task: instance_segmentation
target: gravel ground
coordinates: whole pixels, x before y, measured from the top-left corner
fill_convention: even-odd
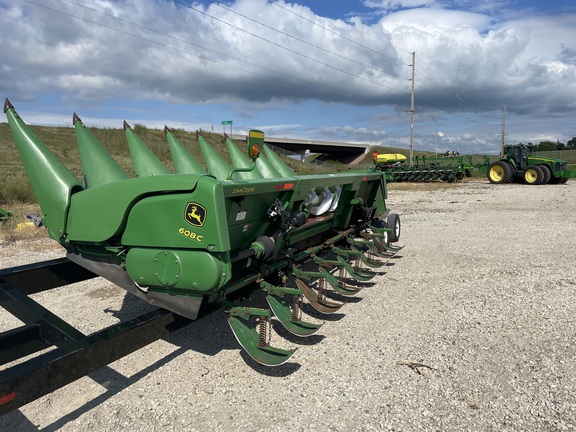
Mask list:
[[[277,368],[262,368],[242,353],[222,314],[217,312],[90,375],[0,418],[0,431],[63,431],[173,431],[252,430],[279,431],[576,431],[576,349],[573,344],[576,328],[576,281],[574,243],[576,236],[576,184],[537,186],[511,185],[495,186],[479,180],[428,191],[404,188],[390,192],[389,207],[401,215],[403,249],[371,287],[365,288],[335,316],[312,315],[311,321],[326,320],[319,334],[300,341],[278,328],[272,343],[282,347],[300,347],[290,363]],[[149,310],[147,305],[100,278],[36,295],[36,299],[86,333]],[[0,268],[60,256],[62,250],[47,241],[28,241],[2,246]],[[0,314],[0,329],[15,324],[3,310]]]

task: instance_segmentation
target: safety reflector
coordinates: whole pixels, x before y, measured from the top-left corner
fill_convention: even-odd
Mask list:
[[[15,392],[13,392],[1,397],[0,398],[0,405],[2,405],[12,401],[15,397]]]
[[[257,158],[260,152],[260,148],[258,144],[253,144],[251,147],[251,154],[252,158]]]
[[[274,189],[277,190],[289,190],[294,188],[294,183],[287,183],[283,184],[278,184],[274,186]]]

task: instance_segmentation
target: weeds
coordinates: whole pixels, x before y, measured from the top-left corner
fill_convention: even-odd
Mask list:
[[[43,227],[38,228],[27,219],[25,215],[29,214],[40,213],[39,207],[36,205],[25,204],[12,202],[13,203],[3,204],[4,208],[13,212],[13,215],[10,220],[0,224],[0,242],[7,243],[15,242],[20,240],[31,239],[48,238],[47,230]]]
[[[13,141],[7,123],[0,123],[0,205],[5,207],[7,203],[35,203],[36,199]],[[80,163],[74,127],[57,127],[31,126],[38,137],[53,151],[80,182],[82,181],[82,168]],[[130,177],[135,176],[124,131],[120,129],[90,127],[90,131]],[[173,165],[163,131],[147,127],[137,122],[133,127],[134,131],[166,166],[169,170],[173,170]],[[284,162],[301,175],[333,173],[340,171],[347,172],[350,166],[338,163],[327,163],[320,166],[280,155]],[[202,163],[203,159],[196,136],[196,131],[188,132],[181,129],[171,129],[174,134],[198,162]],[[200,134],[222,157],[232,167],[232,162],[226,145],[221,134],[199,130]],[[455,186],[442,182],[418,183],[413,185],[390,183],[390,190],[405,190],[416,189],[435,190],[449,188]],[[370,169],[373,160],[370,151],[363,161],[351,168],[355,169]],[[568,156],[569,162],[576,159],[576,150],[573,154],[566,151],[554,156],[559,157]],[[390,153],[403,152],[398,149],[388,147],[374,148],[374,149]],[[235,141],[240,150],[244,151],[246,147],[245,141]],[[472,174],[476,177],[476,169]],[[479,176],[485,179],[485,174]]]

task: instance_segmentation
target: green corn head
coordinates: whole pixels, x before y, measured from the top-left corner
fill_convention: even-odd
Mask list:
[[[4,108],[16,145],[43,213],[43,222],[51,237],[66,248],[68,258],[122,287],[145,301],[195,320],[203,304],[216,302],[222,305],[238,341],[259,362],[271,365],[282,364],[294,351],[272,348],[269,343],[270,321],[273,313],[291,331],[302,336],[314,333],[320,327],[300,319],[303,298],[323,313],[332,313],[343,305],[325,295],[331,289],[343,295],[355,295],[361,288],[347,284],[345,280],[364,281],[371,279],[376,273],[359,267],[361,262],[376,268],[384,264],[381,258],[394,254],[399,249],[388,242],[398,240],[400,227],[399,218],[379,219],[385,212],[386,184],[383,173],[370,171],[317,175],[298,175],[264,144],[264,133],[250,130],[247,152],[240,151],[232,141],[226,140],[234,165],[230,167],[200,135],[197,140],[204,158],[204,166],[194,159],[167,127],[165,131],[176,173],[169,171],[125,122],[124,127],[136,178],[130,178],[107,152],[75,114],[73,118],[84,176],[80,182],[24,123],[7,99]],[[227,295],[257,281],[267,294],[270,308],[239,308],[228,301]],[[304,263],[317,265],[317,271],[305,270]],[[258,331],[249,321],[258,320]],[[264,281],[276,276],[275,284]]]

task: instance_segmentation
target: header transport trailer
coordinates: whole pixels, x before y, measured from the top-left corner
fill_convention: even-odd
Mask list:
[[[276,319],[297,336],[310,336],[322,326],[304,319],[303,308],[311,307],[322,313],[333,313],[341,309],[347,297],[357,295],[400,248],[391,244],[400,240],[400,217],[386,208],[386,181],[383,173],[369,170],[315,175],[298,175],[265,145],[263,132],[251,129],[247,138],[247,156],[229,139],[224,137],[234,165],[230,166],[199,134],[197,138],[205,165],[196,161],[168,127],[164,129],[176,173],[171,173],[125,122],[124,127],[136,178],[130,178],[74,113],[73,120],[84,178],[80,182],[22,120],[8,99],[3,107],[16,145],[42,212],[42,222],[51,238],[66,248],[66,258],[22,267],[0,270],[0,304],[25,324],[0,334],[0,357],[3,365],[50,347],[54,348],[0,372],[0,414],[5,413],[111,362],[215,310],[223,311],[238,342],[255,361],[273,367],[289,360],[296,350],[271,346],[271,320]],[[135,319],[86,336],[30,298],[29,294],[100,276],[159,309]],[[253,307],[241,306],[234,302],[246,291],[257,289],[264,291],[267,303]]]

